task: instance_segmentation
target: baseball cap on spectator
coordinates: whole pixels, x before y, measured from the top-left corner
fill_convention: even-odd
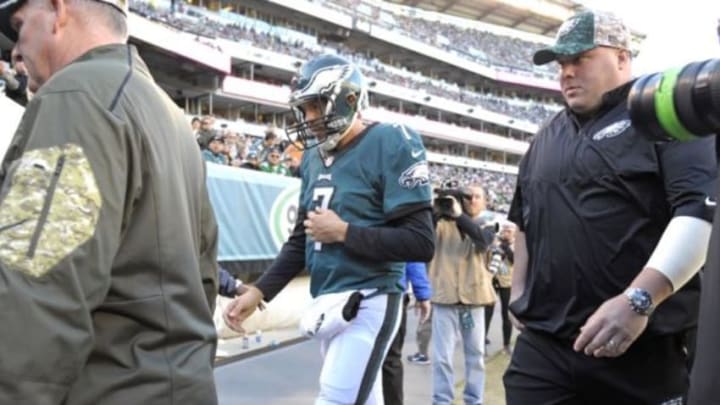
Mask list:
[[[276,139],[277,137],[277,135],[274,129],[275,128],[269,128],[265,130],[265,138],[266,142],[267,140]]]
[[[588,10],[579,13],[569,18],[561,25],[556,36],[555,42],[552,46],[538,50],[533,57],[534,65],[542,65],[554,61],[560,56],[569,56],[576,55],[600,46],[630,50],[630,31],[623,21],[612,13]]]
[[[224,140],[224,136],[221,134],[215,134],[209,141],[209,142],[218,141],[223,142]]]
[[[25,4],[26,0],[0,0],[0,33],[4,34],[7,38],[13,42],[17,42],[17,32],[11,27],[10,20],[12,14]],[[126,16],[128,13],[128,7],[127,0],[94,0],[111,5]]]

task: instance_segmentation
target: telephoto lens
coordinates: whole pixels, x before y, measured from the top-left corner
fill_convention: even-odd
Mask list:
[[[681,68],[676,68],[640,77],[635,81],[628,98],[628,105],[633,126],[642,133],[657,141],[669,141],[674,140],[685,141],[720,133],[720,58],[691,63]]]

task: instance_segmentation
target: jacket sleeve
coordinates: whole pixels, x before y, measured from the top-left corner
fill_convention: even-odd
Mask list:
[[[135,187],[129,186],[140,172],[141,147],[132,140],[124,123],[84,93],[67,91],[36,96],[28,106],[15,139],[25,143],[24,148],[11,147],[4,159],[0,197],[0,305],[3,309],[2,324],[4,329],[0,336],[0,403],[15,403],[18,399],[31,404],[61,404],[85,363],[94,344],[93,321],[94,311],[103,301],[109,289],[111,269],[123,232],[123,218],[131,209]]]
[[[675,141],[657,145],[660,167],[663,177],[667,201],[671,205],[673,216],[690,216],[712,222],[714,212],[705,202],[708,197],[714,197],[716,192],[717,164],[714,148],[715,137],[706,137],[687,142],[681,142]]]
[[[204,188],[204,192],[207,196],[202,200],[208,204],[203,204],[202,210],[200,243],[199,266],[201,274],[201,279],[203,288],[211,313],[213,313],[215,308],[216,298],[218,294],[217,249],[218,251],[218,228],[213,209],[211,207],[207,188]],[[204,180],[207,175],[207,170],[205,170]]]
[[[431,295],[431,289],[426,267],[425,263],[419,262],[410,262],[406,264],[406,273],[413,290],[414,295],[418,301],[425,301],[430,299]]]
[[[218,266],[219,290],[219,295],[230,298],[234,298],[236,294],[236,281],[234,277],[226,270]]]

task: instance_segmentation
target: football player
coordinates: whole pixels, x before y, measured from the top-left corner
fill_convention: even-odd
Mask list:
[[[356,316],[345,329],[334,336],[322,339],[321,345],[324,358],[320,379],[320,391],[316,404],[356,403],[361,404],[383,404],[382,389],[378,376],[386,353],[400,322],[402,289],[400,283],[405,263],[410,261],[427,262],[432,258],[434,250],[434,233],[431,212],[431,192],[425,149],[417,132],[403,126],[380,123],[366,124],[361,118],[361,112],[367,105],[368,96],[365,81],[359,69],[344,59],[333,55],[322,55],[305,63],[293,81],[290,105],[297,122],[287,128],[288,135],[304,148],[301,170],[302,183],[298,218],[294,231],[274,262],[254,286],[234,300],[226,309],[225,321],[236,330],[264,299],[269,301],[305,267],[310,272],[312,296],[359,290],[364,296]]]

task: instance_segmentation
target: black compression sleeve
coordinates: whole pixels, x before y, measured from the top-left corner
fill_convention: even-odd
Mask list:
[[[270,301],[299,273],[305,268],[305,244],[306,240],[305,229],[303,223],[306,218],[306,214],[304,210],[298,213],[298,217],[293,232],[270,267],[262,275],[255,285],[263,294],[266,301]]]
[[[344,247],[351,253],[366,259],[377,261],[420,262],[429,262],[434,254],[434,244],[435,238],[431,210],[428,206],[415,211],[390,221],[386,226],[378,227],[363,227],[350,224],[348,228]]]
[[[474,222],[471,217],[464,213],[462,213],[459,217],[455,219],[457,225],[459,230],[470,237],[476,244],[479,240],[484,242],[484,237],[481,226]]]

